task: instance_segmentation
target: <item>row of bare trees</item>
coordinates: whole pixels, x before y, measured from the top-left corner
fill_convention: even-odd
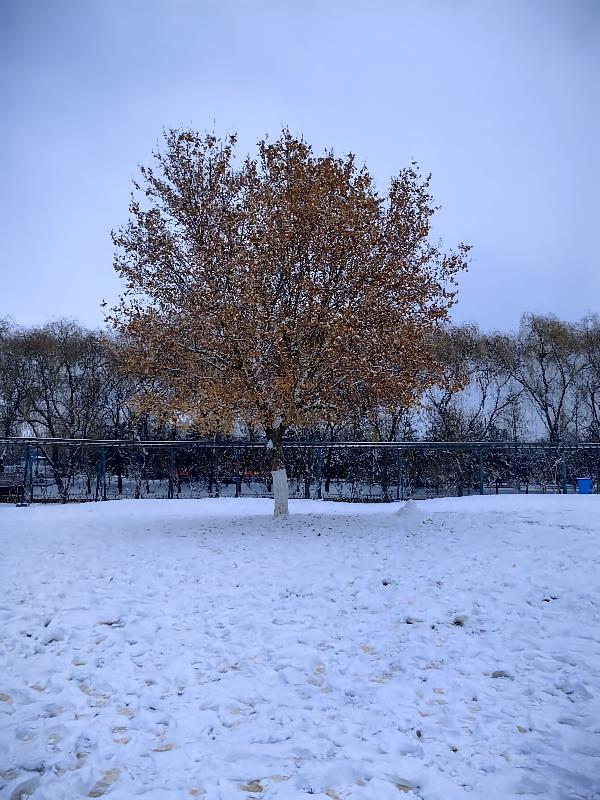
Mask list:
[[[21,329],[4,323],[0,332],[0,429],[3,436],[20,435],[73,439],[111,436],[117,438],[123,436],[132,419],[127,402],[131,389],[128,381],[120,374],[111,348],[99,333],[87,330],[70,321],[59,321],[39,328]]]
[[[87,330],[72,321],[64,320],[36,328],[22,329],[5,322],[0,324],[0,436],[31,436],[61,439],[126,438],[148,434],[149,420],[136,416],[130,403],[135,387],[117,366],[118,343],[99,332]],[[66,499],[80,455],[79,447],[63,448],[51,444],[39,448],[51,470],[59,495]],[[8,447],[0,445],[0,472],[3,472]]]
[[[362,410],[351,419],[330,420],[318,429],[293,431],[296,438],[395,440],[420,438],[438,441],[499,440],[594,441],[600,440],[600,317],[590,316],[577,323],[526,314],[516,334],[484,333],[471,324],[443,329],[434,343],[437,356],[445,366],[445,382],[425,392],[420,407],[409,410],[401,408],[385,414],[367,414]],[[22,329],[6,323],[0,324],[0,436],[30,435],[65,438],[166,438],[178,433],[146,415],[136,414],[131,401],[138,389],[133,379],[124,375],[118,364],[118,342],[113,337],[83,328],[71,321],[59,321],[38,328]]]
[[[600,437],[600,318],[592,315],[576,323],[565,322],[555,318],[525,314],[516,334],[483,333],[471,325],[447,329],[437,343],[440,357],[446,366],[447,387],[430,389],[424,398],[428,437],[437,440],[483,440],[492,439],[566,441],[597,441]]]

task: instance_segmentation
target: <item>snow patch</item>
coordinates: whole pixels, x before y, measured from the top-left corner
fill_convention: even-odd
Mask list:
[[[395,513],[396,518],[402,523],[404,527],[413,528],[431,522],[431,517],[425,513],[421,509],[414,500],[410,499],[403,504]]]
[[[269,500],[129,501],[82,506],[0,508],[0,799],[67,800],[80,797],[229,800],[257,795],[266,800],[298,800],[314,796],[360,800],[483,797],[492,800],[535,794],[551,800],[599,797],[600,640],[597,634],[600,496],[435,499],[399,506],[290,501],[291,517],[274,521]]]

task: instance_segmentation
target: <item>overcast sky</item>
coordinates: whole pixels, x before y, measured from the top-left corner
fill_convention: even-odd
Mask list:
[[[183,126],[224,132],[238,130],[244,151],[265,133],[276,133],[284,123],[317,147],[356,152],[384,189],[390,176],[414,158],[433,175],[433,193],[441,206],[436,229],[448,248],[463,239],[473,245],[471,271],[463,278],[455,319],[474,321],[487,328],[513,328],[523,311],[552,312],[572,320],[600,308],[599,204],[600,170],[600,0],[247,0],[0,0],[0,315],[28,325],[67,315],[93,327],[102,324],[101,300],[115,301],[120,287],[112,268],[111,229],[125,223],[131,183],[139,163],[147,163],[164,127]]]

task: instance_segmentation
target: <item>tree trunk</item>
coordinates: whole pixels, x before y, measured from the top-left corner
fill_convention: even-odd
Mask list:
[[[287,473],[285,464],[283,446],[284,428],[280,426],[271,430],[267,430],[268,441],[267,448],[267,455],[272,478],[272,483],[274,499],[274,517],[289,515],[288,500],[289,491],[288,486]]]
[[[59,495],[61,499],[61,502],[66,503],[67,501],[65,485],[61,468],[59,462],[59,453],[58,449],[55,445],[52,449],[52,458],[48,458],[47,453],[44,453],[51,466],[54,480],[56,484]]]
[[[310,499],[311,495],[310,491],[311,487],[311,480],[310,476],[305,476],[304,479],[304,498],[306,499]]]

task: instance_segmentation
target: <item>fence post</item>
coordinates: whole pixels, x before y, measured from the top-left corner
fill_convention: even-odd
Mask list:
[[[484,471],[483,450],[481,447],[478,452],[479,472],[479,494],[484,496]]]
[[[397,446],[397,465],[396,498],[397,502],[404,498],[402,498],[403,493],[402,488],[402,470],[401,449]]]
[[[239,449],[234,449],[235,478],[235,497],[238,498],[242,495],[242,459],[241,454]]]
[[[565,494],[567,493],[567,471],[566,458],[564,454],[563,454],[560,461],[561,481],[562,489],[562,493]]]
[[[30,449],[29,470],[29,501],[32,505],[34,498],[34,477],[33,470],[34,462],[33,453]],[[36,463],[39,459],[39,449],[36,444]]]
[[[106,452],[105,447],[102,447],[100,454],[100,475],[102,487],[102,502],[107,500],[106,469]]]
[[[323,454],[323,448],[318,446],[317,451],[317,463],[316,467],[317,488],[317,499],[321,500],[323,499],[322,486],[322,476]]]
[[[174,482],[173,478],[174,474],[174,452],[172,447],[169,448],[168,487],[168,499],[173,499],[174,495]]]

